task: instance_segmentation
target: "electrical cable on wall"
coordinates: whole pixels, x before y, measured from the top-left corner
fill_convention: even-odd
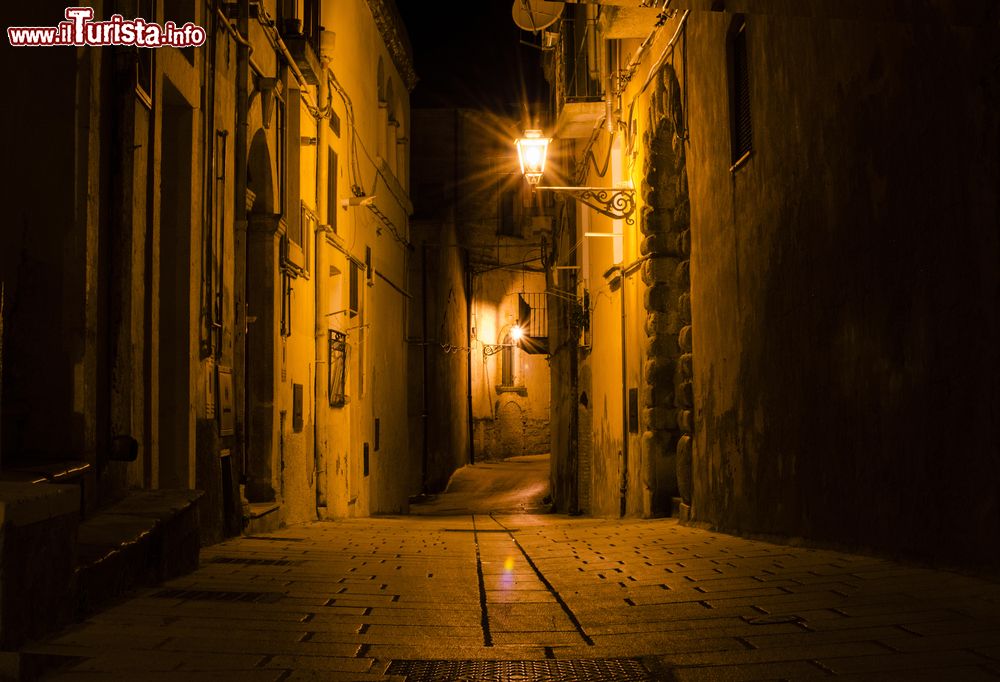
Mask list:
[[[333,72],[328,71],[328,80],[332,92],[336,92],[344,102],[350,137],[350,148],[348,168],[352,195],[356,197],[374,196],[378,178],[382,177],[384,187],[396,200],[401,207],[405,207],[407,201],[398,194],[387,180],[379,166],[372,157],[358,136],[356,122],[352,100]],[[373,204],[369,204],[367,207],[397,242],[408,249],[410,242],[388,216]],[[359,147],[374,168],[375,174],[370,192],[366,192],[359,162]]]

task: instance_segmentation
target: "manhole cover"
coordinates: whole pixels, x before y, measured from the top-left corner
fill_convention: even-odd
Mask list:
[[[387,675],[405,675],[407,682],[656,682],[661,679],[653,676],[638,659],[601,659],[547,660],[394,660],[388,668]]]

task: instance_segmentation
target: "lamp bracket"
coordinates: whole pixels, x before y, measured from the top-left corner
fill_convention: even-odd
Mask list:
[[[614,219],[624,219],[629,226],[634,224],[633,216],[636,204],[635,197],[635,189],[628,188],[554,186],[539,186],[534,187],[539,190],[550,190],[562,194],[568,195],[598,212]]]

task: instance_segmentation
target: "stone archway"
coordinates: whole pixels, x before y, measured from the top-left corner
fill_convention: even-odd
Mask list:
[[[653,492],[650,512],[656,515],[670,512],[672,497],[678,494],[690,504],[693,419],[693,405],[690,291],[690,207],[688,191],[681,91],[674,68],[665,64],[656,77],[650,100],[646,130],[643,137],[645,152],[641,190],[645,205],[641,211],[640,228],[644,236],[640,252],[649,258],[643,263],[642,278],[647,288],[644,295],[646,344],[643,378],[644,431],[642,439],[644,475]]]
[[[275,413],[275,344],[278,333],[275,287],[278,275],[275,269],[279,222],[274,207],[274,169],[265,131],[259,129],[252,139],[248,155],[247,170],[248,235],[247,278],[254,285],[247,287],[248,318],[254,320],[247,328],[247,446],[248,454],[245,495],[250,502],[268,502],[276,500],[278,443]]]

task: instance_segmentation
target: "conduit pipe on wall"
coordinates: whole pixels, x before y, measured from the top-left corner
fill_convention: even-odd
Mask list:
[[[636,97],[644,91],[654,79],[660,68],[672,51],[684,29],[687,20],[690,14],[690,10],[685,10],[672,37],[652,66],[646,80],[645,80]]]
[[[626,279],[624,270],[620,264],[617,266],[621,298],[620,304],[621,308],[620,322],[622,407],[622,479],[620,489],[620,516],[625,517],[627,509],[627,497],[629,474],[629,454],[628,401],[627,368],[627,338],[625,285]]]
[[[238,381],[242,395],[237,405],[242,414],[238,415],[240,452],[244,477],[249,473],[248,432],[249,405],[247,350],[247,286],[246,270],[249,259],[249,248],[246,197],[248,177],[248,125],[250,44],[242,37],[247,34],[249,26],[250,0],[240,0],[237,32],[238,38],[236,80],[237,90],[236,101],[235,162],[235,227],[237,243],[242,240],[242,253],[237,249],[234,277],[234,287],[238,303],[235,307],[235,327],[239,340],[233,352],[240,362]]]
[[[320,509],[328,507],[327,494],[327,456],[325,439],[329,406],[327,372],[328,372],[329,336],[326,312],[329,306],[326,279],[328,270],[326,246],[326,234],[331,231],[329,214],[337,208],[329,205],[327,188],[329,181],[328,127],[321,117],[317,117],[316,182],[317,211],[320,221],[315,233],[315,284],[314,288],[315,316],[315,350],[313,462],[314,466],[317,515]],[[327,101],[329,97],[329,85],[326,73],[330,55],[320,53],[321,75],[318,79],[317,96],[320,101]]]

